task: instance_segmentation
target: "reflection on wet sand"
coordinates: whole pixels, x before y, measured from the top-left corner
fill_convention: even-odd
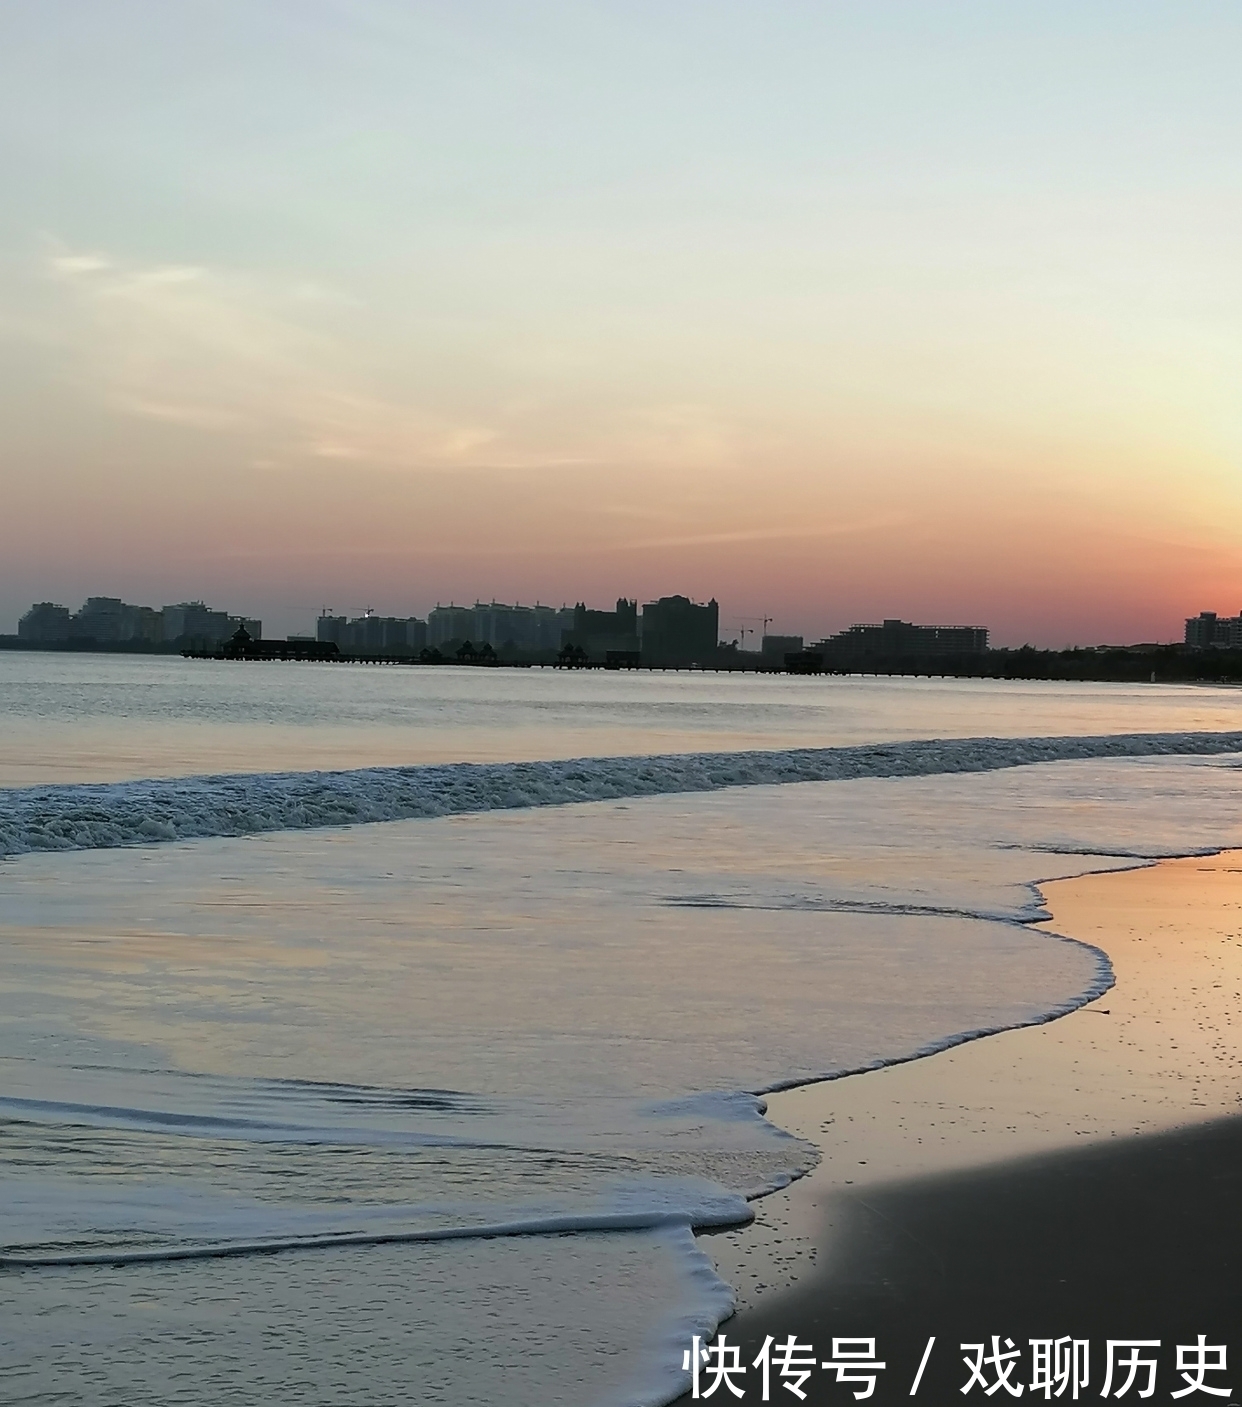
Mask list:
[[[833,1226],[850,1222],[851,1208],[871,1190],[909,1179],[990,1167],[1017,1159],[1205,1122],[1242,1111],[1242,1058],[1235,1035],[1242,1009],[1242,854],[1230,852],[1216,857],[1167,861],[1151,868],[1052,882],[1041,887],[1053,919],[1041,927],[1103,948],[1113,963],[1117,985],[1096,1001],[1050,1024],[1010,1031],[914,1062],[777,1094],[768,1101],[772,1121],[822,1147],[823,1160],[802,1182],[757,1204],[754,1226],[706,1242],[724,1277],[737,1287],[742,1310],[804,1275],[818,1259],[823,1274],[833,1255]]]

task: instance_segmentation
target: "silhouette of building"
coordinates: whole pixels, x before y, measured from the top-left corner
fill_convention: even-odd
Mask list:
[[[427,646],[428,624],[419,618],[381,617],[370,611],[352,620],[324,612],[318,619],[315,640],[322,644],[333,643],[344,654],[392,654],[417,653]]]
[[[1197,649],[1210,648],[1242,648],[1242,611],[1236,617],[1220,617],[1214,612],[1205,611],[1194,617],[1186,618],[1184,643],[1188,647]]]
[[[150,607],[129,605],[118,598],[90,597],[72,619],[71,634],[73,638],[111,644],[136,642],[159,643],[164,639],[164,624],[163,613]]]
[[[260,620],[231,615],[224,611],[213,610],[200,600],[165,606],[162,612],[162,637],[164,641],[200,649],[220,645],[232,638],[238,628],[242,626],[254,641],[262,638],[262,624]]]
[[[343,651],[343,641],[344,633],[348,626],[347,617],[334,615],[324,610],[317,620],[315,638],[318,643],[325,644],[334,644]]]
[[[981,654],[988,649],[988,632],[986,628],[971,626],[922,626],[898,620],[886,620],[881,624],[854,624],[847,630],[826,639],[814,648],[828,656],[883,656],[889,658]]]
[[[453,641],[492,646],[493,651],[531,653],[555,652],[560,648],[566,631],[572,628],[573,612],[540,604],[529,606],[493,602],[476,602],[474,606],[439,605],[429,613],[427,623],[427,643],[430,648],[439,648]]]
[[[71,616],[67,607],[49,602],[35,603],[19,620],[17,633],[19,640],[35,643],[53,643],[67,641],[71,634]]]
[[[198,645],[217,644],[229,639],[235,630],[229,628],[228,612],[212,610],[201,601],[194,601],[165,606],[163,610],[164,627],[167,640],[174,641],[192,642]]]
[[[582,658],[577,662],[606,662],[610,655],[619,658],[639,655],[640,646],[637,601],[618,597],[614,611],[588,609],[584,603],[577,603],[572,614],[572,627],[565,633],[563,645],[582,652]]]
[[[509,605],[493,602],[489,604],[478,603],[475,607],[475,643],[491,645],[496,651],[545,652],[559,649],[570,618],[570,612],[539,604],[533,606]]]
[[[475,615],[473,607],[457,607],[454,603],[447,606],[439,605],[429,612],[427,620],[427,643],[429,648],[436,649],[452,641],[473,640],[475,633]]]
[[[644,604],[641,622],[641,655],[643,664],[659,666],[679,666],[710,663],[715,657],[718,645],[719,609],[715,598],[705,605],[697,604],[685,596],[675,595]]]
[[[18,624],[18,639],[35,643],[59,643],[87,648],[94,645],[142,650],[162,645],[201,648],[211,648],[228,640],[241,625],[255,641],[262,637],[261,621],[212,610],[200,601],[165,606],[162,610],[127,603],[118,598],[96,596],[88,598],[79,610],[72,614],[63,606],[44,601],[31,607]]]
[[[797,635],[763,635],[761,646],[761,654],[766,665],[784,667],[786,655],[802,653],[804,646],[804,637]]]

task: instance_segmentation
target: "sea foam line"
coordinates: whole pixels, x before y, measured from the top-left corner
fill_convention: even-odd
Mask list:
[[[1185,732],[1049,738],[922,740],[845,747],[481,764],[465,763],[316,772],[232,775],[0,789],[0,857],[35,851],[105,848],[356,824],[784,783],[980,772],[1057,761],[1242,752],[1242,732]]]
[[[161,1109],[97,1105],[14,1096],[0,1095],[0,1114],[9,1114],[23,1122],[45,1121],[68,1127],[115,1128],[139,1132],[174,1133],[189,1137],[244,1139],[257,1142],[332,1144],[338,1146],[369,1146],[465,1149],[483,1151],[520,1149],[526,1152],[550,1152],[555,1150],[509,1141],[483,1140],[415,1130],[348,1126],[311,1125]]]
[[[494,1223],[418,1229],[329,1233],[167,1246],[42,1253],[0,1253],[0,1270],[105,1265],[122,1265],[225,1258],[327,1248],[590,1233],[645,1231],[676,1228],[725,1228],[747,1224],[754,1217],[750,1205],[739,1197],[725,1211],[696,1213],[662,1211],[556,1215]]]

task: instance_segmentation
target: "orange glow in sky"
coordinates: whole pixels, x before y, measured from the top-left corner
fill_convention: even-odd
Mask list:
[[[648,598],[675,591],[720,600],[723,635],[763,619],[811,636],[882,617],[989,625],[995,643],[1056,645],[1179,638],[1184,615],[1242,609],[1242,273],[1237,259],[1240,13],[1230,5],[640,5],[176,7],[140,0],[118,7],[12,6],[0,55],[0,132],[7,168],[0,236],[0,632],[32,602],[108,594],[155,605],[194,596],[263,618],[271,634],[310,628],[320,607],[421,615],[438,601]]]

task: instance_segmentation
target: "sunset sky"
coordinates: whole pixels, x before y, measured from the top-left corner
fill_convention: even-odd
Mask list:
[[[154,606],[191,597],[263,618],[268,634],[311,628],[319,608],[421,615],[439,600],[611,601],[676,592],[719,599],[725,638],[763,618],[811,636],[881,617],[990,625],[995,643],[1052,645],[1179,638],[1185,614],[1242,609],[1242,7],[1230,2],[738,3],[386,3],[382,0],[7,0],[0,21],[0,632],[32,602],[109,594]]]

